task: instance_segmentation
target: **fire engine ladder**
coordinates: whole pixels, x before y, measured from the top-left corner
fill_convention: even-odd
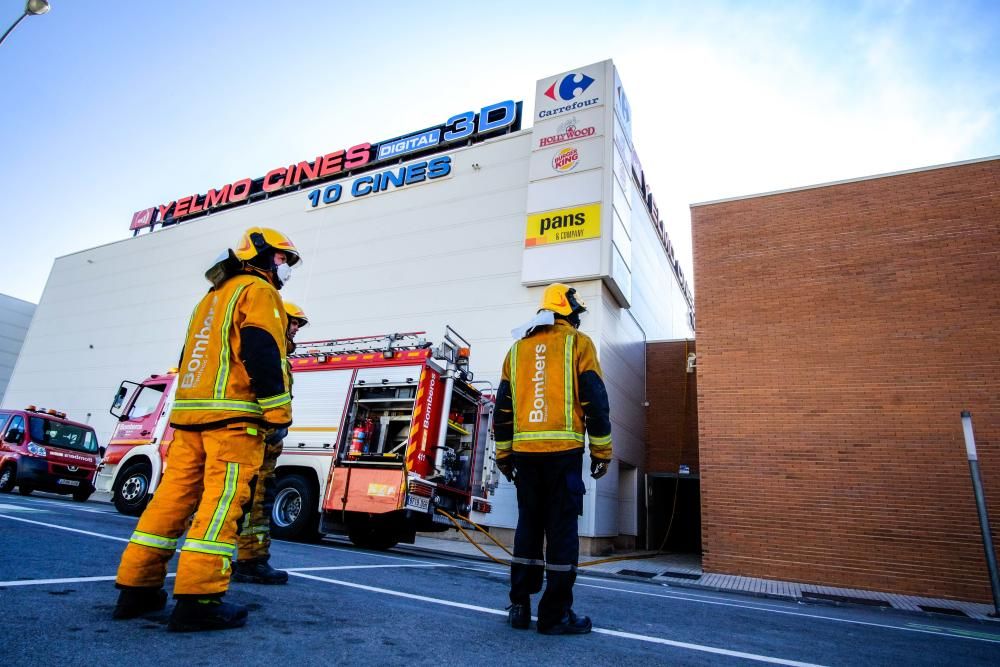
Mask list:
[[[410,351],[429,348],[432,344],[423,337],[424,331],[416,332],[396,333],[359,337],[314,341],[304,341],[298,344],[298,349],[303,351],[290,355],[291,358],[334,356],[380,353],[386,360],[394,357],[397,351]]]

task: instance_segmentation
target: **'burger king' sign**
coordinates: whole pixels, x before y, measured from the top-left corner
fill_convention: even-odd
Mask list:
[[[552,168],[556,171],[563,173],[570,171],[575,168],[579,160],[579,152],[577,148],[573,147],[567,147],[558,151],[552,158]]]

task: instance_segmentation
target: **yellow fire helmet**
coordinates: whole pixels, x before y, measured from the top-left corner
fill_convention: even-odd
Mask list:
[[[544,290],[541,303],[539,309],[549,310],[557,314],[565,316],[586,311],[586,304],[575,296],[576,289],[562,283],[553,283]]]
[[[308,319],[302,308],[291,302],[286,300],[283,303],[285,311],[288,317],[297,319],[301,322],[300,327],[308,325]]]
[[[236,257],[243,261],[250,261],[268,249],[284,252],[287,257],[287,263],[289,267],[294,266],[302,260],[296,247],[286,235],[274,229],[261,227],[251,227],[245,231],[235,251]]]

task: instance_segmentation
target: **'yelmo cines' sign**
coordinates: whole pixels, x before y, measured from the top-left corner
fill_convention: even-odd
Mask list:
[[[538,213],[528,215],[525,238],[525,247],[529,247],[594,238],[600,237],[600,202]]]

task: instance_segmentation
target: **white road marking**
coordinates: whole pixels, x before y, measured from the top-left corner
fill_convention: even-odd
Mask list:
[[[129,542],[129,538],[121,538],[79,529],[71,528],[54,524],[47,523],[36,521],[0,514],[0,518],[4,518],[16,521],[48,527],[61,530],[83,534],[101,538],[124,542]]]
[[[0,587],[45,585],[115,581],[116,576],[96,576],[94,577],[78,577],[51,579],[37,579],[0,581]],[[294,568],[285,568],[290,572],[341,570],[352,570],[382,568],[440,568],[451,567],[447,565],[419,564],[408,565],[404,564],[380,565],[361,565],[329,566]],[[176,573],[167,573],[167,578],[175,577]]]
[[[638,595],[729,607],[822,620],[910,632],[914,632],[956,638],[970,639],[992,643],[1000,643],[1000,641],[977,637],[973,637],[944,632],[938,632],[910,627],[885,624],[786,610],[732,602],[687,596],[680,596],[632,590],[577,582],[577,586],[627,593]]]
[[[821,620],[909,632],[992,643],[1000,643],[998,640],[961,634],[959,628],[951,632],[942,632],[933,630],[856,620],[778,609],[771,606],[767,607],[700,597],[695,597],[695,593],[684,593],[672,595],[583,583],[579,579],[575,585],[585,587],[637,595],[714,605]],[[349,548],[284,542],[290,545],[305,546],[379,558],[408,561],[428,567],[448,567],[497,574],[505,574],[503,570],[467,566],[439,565],[418,560],[412,557],[402,557],[358,551]],[[121,538],[108,535],[0,514],[2,518],[128,543],[128,538]],[[379,566],[332,566],[328,568],[309,568],[309,570],[328,569],[360,569]],[[359,585],[318,578],[319,580],[362,588],[367,588]],[[451,558],[446,560],[465,562],[465,559]],[[294,574],[301,577],[316,578],[303,574]],[[580,579],[599,580],[591,577],[580,577]],[[295,573],[296,568],[285,568],[290,572]],[[412,594],[394,593],[406,597]],[[608,629],[607,633],[614,633]],[[488,609],[476,607],[481,610]],[[488,610],[492,613],[496,610]]]
[[[579,576],[575,585],[585,587],[681,601],[711,604],[755,611],[797,616],[806,618],[875,627],[887,629],[957,638],[964,638],[1000,644],[1000,641],[966,634],[959,628],[950,631],[936,631],[928,629],[921,629],[917,624],[909,624],[905,626],[870,622],[780,609],[776,604],[746,604],[730,601],[720,596],[710,596],[693,592],[677,591],[672,594],[653,593],[609,586],[581,583],[585,581],[607,581],[596,577]],[[451,565],[452,569],[475,571],[505,577],[509,576],[509,571],[490,567],[477,567],[465,565]],[[467,559],[459,559],[463,562]]]
[[[45,513],[49,510],[40,509],[20,505],[0,504],[0,511],[23,512],[40,512]]]
[[[100,576],[96,577],[82,577],[55,579],[19,580],[5,581],[0,581],[0,587],[41,585],[97,582],[114,581],[116,577],[112,576]]]
[[[643,635],[599,628],[595,628],[593,632],[629,639],[648,642],[690,650],[734,657],[761,662],[798,667],[816,667],[815,663],[808,663],[731,650]],[[347,587],[435,604],[502,616],[507,616],[506,611],[448,600],[359,584],[345,581],[292,572],[293,576],[300,577]]]
[[[355,565],[333,566],[306,567],[296,568],[284,568],[285,571],[292,572],[322,571],[343,570],[347,570],[395,568],[450,568],[453,566],[441,564],[378,564],[376,565]]]
[[[52,579],[18,580],[4,581],[0,582],[0,587],[43,585],[98,582],[115,581],[116,576],[98,576],[96,577],[83,577]],[[175,573],[167,573],[167,578],[175,577]]]
[[[381,553],[375,553],[364,551],[351,547],[346,547],[336,546],[329,542],[322,544],[299,543],[282,540],[272,540],[272,544],[277,543],[285,545],[295,546],[310,547],[316,549],[320,549],[336,551],[343,553],[350,553],[356,555],[361,555],[384,559],[423,563],[429,562],[425,560],[420,560],[413,557],[392,556]]]
[[[32,497],[28,502],[37,503],[42,503],[59,507],[65,509],[73,511],[89,513],[94,513],[106,515],[113,515],[124,518],[137,521],[138,517],[133,517],[121,514],[116,511],[86,508],[81,505],[75,505],[65,501],[60,501],[48,498],[36,498]],[[17,507],[27,507],[22,504]]]

